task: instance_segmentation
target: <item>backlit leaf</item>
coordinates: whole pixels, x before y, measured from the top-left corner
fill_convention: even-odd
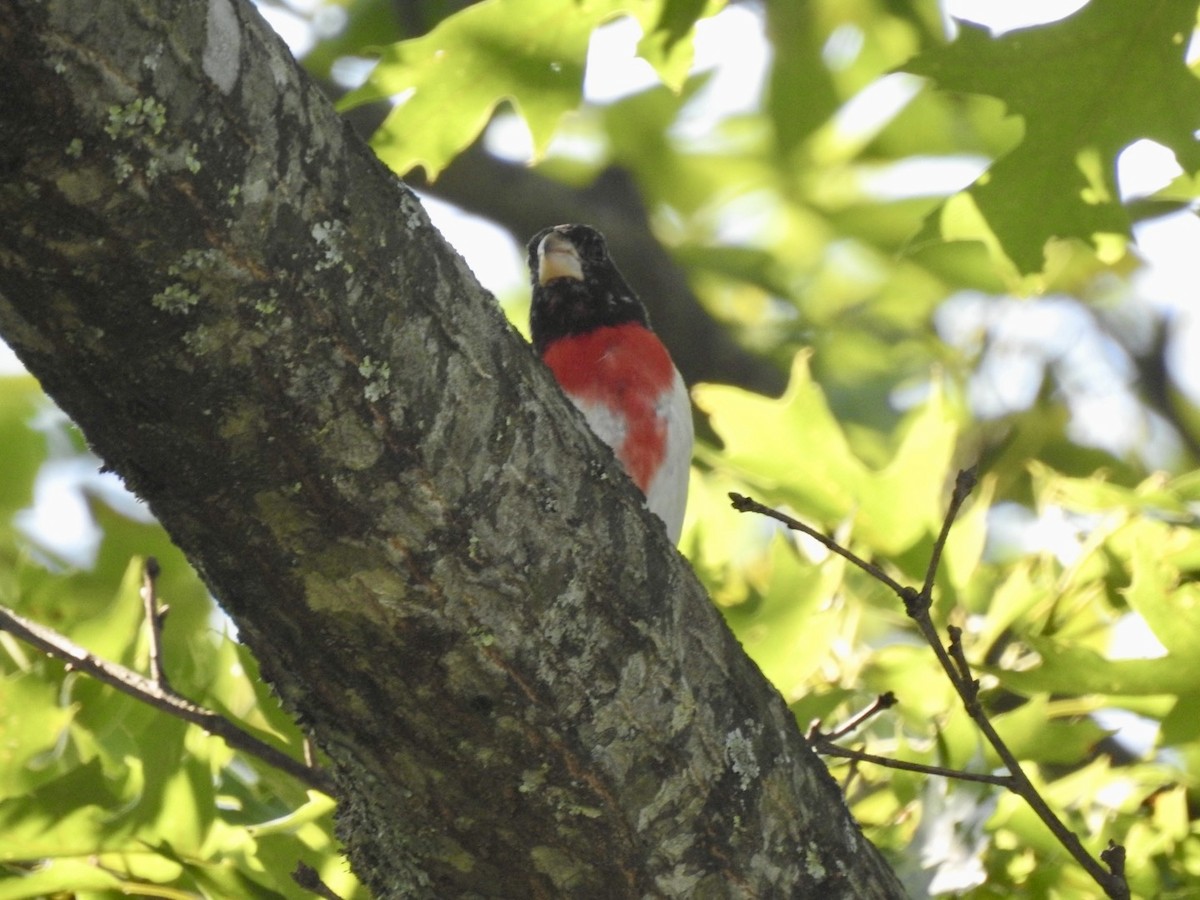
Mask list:
[[[343,98],[342,109],[379,99],[401,98],[371,142],[381,159],[401,175],[420,165],[432,179],[479,135],[500,102],[510,102],[526,120],[537,156],[543,154],[562,115],[580,106],[589,40],[597,26],[623,15],[633,16],[647,34],[642,51],[671,88],[680,89],[691,59],[691,43],[684,37],[699,9],[673,10],[666,21],[667,32],[655,31],[665,12],[656,0],[573,0],[569,5],[543,0],[483,0],[442,21],[427,35],[387,46],[365,85]]]
[[[905,65],[906,70],[933,78],[941,90],[992,95],[1005,102],[1010,113],[1023,118],[1025,133],[1021,141],[970,188],[970,195],[1002,250],[1024,274],[1043,267],[1045,244],[1052,238],[1077,238],[1095,244],[1100,233],[1130,234],[1130,217],[1121,204],[1116,184],[1116,156],[1132,142],[1146,137],[1171,148],[1187,171],[1200,170],[1200,147],[1194,134],[1200,126],[1200,83],[1188,67],[1184,56],[1196,21],[1197,3],[1165,0],[1129,3],[1124,0],[1094,0],[1061,22],[1014,31],[994,39],[982,28],[963,21],[958,39],[947,46],[926,50]]]

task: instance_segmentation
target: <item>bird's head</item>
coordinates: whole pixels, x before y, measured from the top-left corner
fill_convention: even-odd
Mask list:
[[[645,309],[610,258],[604,236],[591,226],[580,224],[565,224],[543,229],[531,239],[528,246],[528,259],[532,283],[531,332],[535,349],[541,354],[555,339],[601,327],[635,322],[649,326]]]
[[[568,278],[578,281],[594,280],[612,267],[603,235],[590,226],[578,224],[558,225],[543,230],[530,241],[530,269],[535,285],[544,286],[559,278]]]

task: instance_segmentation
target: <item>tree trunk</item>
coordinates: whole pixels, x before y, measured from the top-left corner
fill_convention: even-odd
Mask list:
[[[235,0],[0,0],[0,331],[100,454],[151,507],[233,618],[270,680],[331,760],[340,795],[340,829],[355,871],[382,897],[901,897],[897,880],[852,822],[835,785],[801,737],[785,704],[745,656],[639,496],[406,189],[345,127],[249,4]]]

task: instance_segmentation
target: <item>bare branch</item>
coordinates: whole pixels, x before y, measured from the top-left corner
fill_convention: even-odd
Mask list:
[[[851,718],[833,731],[826,733],[821,730],[819,720],[814,720],[805,736],[814,743],[818,740],[834,741],[842,738],[855,731],[871,718],[883,711],[895,705],[897,701],[894,693],[889,691],[879,695],[871,705]]]
[[[882,767],[956,779],[961,781],[978,782],[1015,790],[1012,777],[1008,775],[996,775],[985,773],[977,773],[880,756],[844,747],[832,743],[821,736],[814,744],[814,750],[823,755],[876,764]]]
[[[155,557],[151,556],[145,560],[141,593],[144,606],[149,638],[149,663],[152,679],[157,686],[169,691],[170,687],[164,668],[162,654],[162,626],[167,610],[159,606],[157,592],[157,578],[160,572],[159,565]]]
[[[8,632],[74,668],[150,706],[200,727],[209,733],[222,738],[230,747],[254,756],[311,787],[333,796],[334,783],[328,774],[303,764],[244,730],[231,721],[182,697],[169,688],[123,666],[98,658],[56,631],[26,618],[0,604],[0,629]]]
[[[1008,772],[1009,776],[985,776],[877,757],[837,746],[817,729],[810,729],[809,737],[822,753],[891,767],[995,784],[1005,787],[1023,798],[1064,847],[1113,900],[1128,900],[1130,893],[1124,874],[1124,849],[1113,843],[1099,855],[1107,869],[1088,852],[1079,839],[1057,816],[1037,790],[1015,756],[999,735],[979,701],[979,681],[974,678],[962,644],[962,630],[952,625],[948,627],[949,645],[943,642],[931,617],[932,591],[946,542],[963,504],[977,482],[975,468],[958,472],[950,503],[932,551],[921,590],[901,585],[872,563],[868,563],[827,536],[785,514],[736,493],[729,494],[735,509],[764,515],[811,536],[832,551],[846,558],[897,594],[963,702],[965,710],[997,754]],[[839,733],[845,733],[860,724],[861,720],[880,711],[877,704],[855,719]]]
[[[730,492],[729,496],[734,509],[740,512],[753,512],[773,519],[783,524],[791,530],[799,531],[811,537],[833,552],[843,557],[903,597],[906,589],[892,578],[878,566],[859,557],[851,551],[843,547],[834,539],[790,516],[750,498],[735,492]]]
[[[929,644],[961,699],[968,714],[1009,771],[1012,781],[1010,789],[1023,798],[1064,847],[1113,900],[1128,900],[1129,889],[1122,873],[1107,869],[1088,852],[1076,834],[1065,825],[1040,794],[1010,749],[1000,736],[978,700],[979,683],[973,677],[961,643],[962,630],[954,626],[947,628],[950,639],[949,649],[942,641],[930,616],[931,592],[944,547],[961,506],[975,484],[974,468],[960,471],[942,527],[934,546],[919,604],[906,604],[906,609]]]
[[[961,507],[975,486],[977,474],[975,466],[958,472],[955,481],[955,485],[942,527],[931,554],[921,594],[928,599],[931,595],[933,584],[950,530],[956,520]]]

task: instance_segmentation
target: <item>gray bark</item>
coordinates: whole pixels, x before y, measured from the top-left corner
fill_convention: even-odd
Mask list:
[[[329,757],[340,791],[340,826],[354,870],[382,897],[902,897],[897,881],[851,819],[833,782],[799,734],[787,707],[737,645],[688,567],[604,448],[591,435],[411,194],[351,135],[248,4],[231,0],[0,0],[0,331],[101,455],[151,507],[233,617],[270,681]]]

